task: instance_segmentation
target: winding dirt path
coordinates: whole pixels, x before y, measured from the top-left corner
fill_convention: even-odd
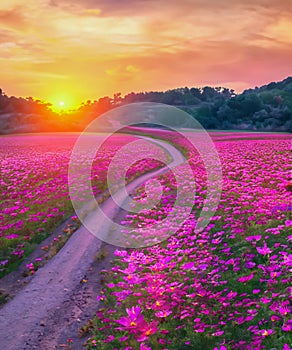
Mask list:
[[[73,235],[55,257],[50,260],[44,267],[38,270],[30,283],[26,286],[10,301],[0,310],[0,349],[7,350],[28,350],[33,349],[48,350],[65,348],[66,339],[73,337],[72,349],[82,349],[82,340],[78,339],[78,330],[82,324],[92,317],[98,306],[96,298],[101,283],[100,270],[109,268],[112,255],[115,247],[105,244],[89,232],[85,227],[81,226]],[[127,192],[131,193],[139,186],[151,178],[163,173],[176,166],[185,162],[183,155],[174,146],[162,141],[141,137],[157,144],[165,149],[170,155],[172,160],[168,166],[141,176],[126,186]],[[110,218],[120,217],[122,213],[118,205],[110,198],[101,205],[102,210]],[[110,255],[102,261],[95,261],[96,255],[103,245]],[[106,232],[109,228],[107,222],[101,221],[99,227],[100,232]],[[122,195],[117,195],[121,204],[125,199]],[[83,283],[84,278],[87,282]]]

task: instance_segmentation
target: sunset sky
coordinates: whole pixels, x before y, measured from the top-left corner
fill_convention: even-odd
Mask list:
[[[292,73],[292,0],[111,0],[8,0],[0,2],[0,61],[1,67],[0,86],[8,95],[37,97],[57,104],[61,101],[71,108],[83,100],[94,99],[117,92],[124,94],[133,91],[164,90],[177,87],[190,86],[224,86],[233,88],[238,92],[244,89],[283,79]]]

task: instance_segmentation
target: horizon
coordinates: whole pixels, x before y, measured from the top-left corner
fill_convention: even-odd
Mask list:
[[[2,66],[1,84],[7,95],[28,96],[52,103],[55,108],[63,107],[67,109],[77,108],[83,101],[95,99],[99,96],[111,96],[119,91],[123,95],[131,92],[171,90],[180,86],[221,86],[232,89],[239,93],[246,89],[264,85],[272,81],[279,81],[290,75],[292,70],[292,38],[290,34],[292,29],[292,3],[286,0],[275,2],[271,0],[245,1],[220,1],[184,0],[178,4],[173,0],[166,4],[162,1],[125,0],[121,2],[96,0],[86,0],[82,2],[65,0],[56,1],[48,0],[32,1],[13,0],[0,4],[0,48],[0,58]]]
[[[0,86],[0,90],[2,91],[2,94],[6,94],[9,97],[13,96],[17,98],[22,98],[27,99],[32,98],[36,101],[40,101],[40,102],[49,104],[52,111],[59,114],[64,114],[77,111],[80,107],[88,101],[92,103],[99,100],[101,98],[108,97],[112,98],[115,94],[120,92],[112,92],[112,96],[97,96],[92,99],[85,99],[78,104],[76,104],[73,106],[67,106],[68,104],[61,100],[55,104],[51,101],[46,100],[42,99],[37,96],[19,96],[11,95],[7,94],[5,90]],[[190,88],[197,88],[201,89],[207,86],[214,88],[219,87],[226,88],[230,90],[233,90],[232,88],[227,86],[214,85],[210,85],[200,86],[184,86],[176,87],[171,89],[156,91],[153,89],[146,91],[129,91],[121,95],[123,99],[127,94],[133,93],[137,94],[141,93],[158,92],[165,92],[169,90],[181,89],[185,87]],[[247,87],[246,89],[239,91],[234,90],[236,95],[242,94],[245,90],[258,88],[267,85],[273,81],[269,81],[264,84],[260,86]],[[274,81],[277,83],[290,78],[290,75],[282,78],[284,79]]]

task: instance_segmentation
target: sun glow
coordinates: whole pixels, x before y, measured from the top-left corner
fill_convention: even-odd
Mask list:
[[[75,99],[71,96],[70,95],[60,94],[50,98],[50,101],[52,105],[52,110],[54,110],[56,112],[67,112],[74,109],[77,109],[79,105],[77,102],[77,99]]]

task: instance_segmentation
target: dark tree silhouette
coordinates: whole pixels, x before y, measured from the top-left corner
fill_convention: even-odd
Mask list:
[[[272,82],[264,86],[246,90],[240,94],[236,95],[233,89],[222,87],[213,87],[207,86],[202,88],[186,87],[164,91],[132,92],[123,97],[120,92],[114,94],[113,98],[106,96],[93,101],[89,100],[83,103],[76,110],[59,114],[53,112],[51,104],[29,97],[24,99],[13,96],[9,97],[0,88],[0,133],[43,131],[81,131],[92,120],[113,108],[126,104],[140,102],[154,102],[172,105],[184,110],[198,120],[207,129],[230,129],[278,131],[292,131],[292,76],[278,82]]]

